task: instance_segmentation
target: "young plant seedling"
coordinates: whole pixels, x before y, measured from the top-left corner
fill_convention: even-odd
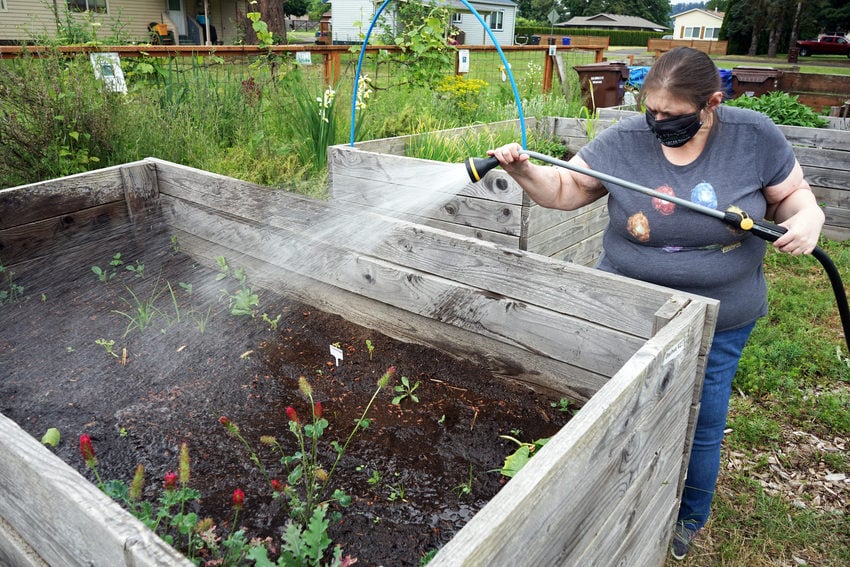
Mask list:
[[[562,397],[559,401],[550,403],[551,407],[563,413],[574,413],[570,400]]]
[[[459,498],[460,497],[471,494],[472,490],[473,475],[473,471],[472,464],[470,464],[469,469],[469,476],[467,481],[460,484],[452,489],[458,493]]]
[[[15,272],[9,270],[0,263],[0,274],[5,274],[4,278],[6,282],[4,289],[0,289],[0,304],[13,302],[17,299],[23,296],[24,287],[15,283],[13,279]]]
[[[411,386],[409,379],[405,376],[401,376],[401,384],[394,385],[394,390],[397,395],[392,400],[392,404],[399,405],[404,399],[408,398],[417,404],[419,401],[418,396],[414,393],[421,383],[418,381]]]
[[[144,274],[144,265],[138,260],[136,260],[136,263],[125,266],[126,270],[134,273],[138,278],[142,278]]]
[[[274,319],[270,318],[267,313],[262,313],[262,321],[269,325],[271,331],[275,331],[277,330],[279,322],[281,318],[282,314],[278,314]]]
[[[114,347],[115,341],[101,338],[95,341],[95,343],[104,348],[106,352],[119,359],[119,355],[114,351]]]
[[[117,268],[125,263],[121,259],[121,253],[119,252],[114,254],[113,258],[109,263],[109,268],[104,269],[96,265],[91,268],[93,272],[98,276],[99,282],[108,283],[117,273]]]
[[[369,355],[370,362],[372,359],[373,353],[375,348],[371,341],[368,339],[366,339],[365,342]]]

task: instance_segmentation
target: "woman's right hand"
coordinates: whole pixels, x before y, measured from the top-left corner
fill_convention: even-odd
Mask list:
[[[528,161],[529,156],[522,152],[522,147],[517,143],[510,143],[488,151],[487,155],[496,157],[504,170],[511,175],[519,174],[531,165]]]

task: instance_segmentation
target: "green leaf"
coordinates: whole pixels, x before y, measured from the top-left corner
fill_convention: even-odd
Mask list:
[[[60,441],[60,431],[56,428],[49,428],[44,435],[41,440],[42,444],[49,445],[53,447],[57,447]]]

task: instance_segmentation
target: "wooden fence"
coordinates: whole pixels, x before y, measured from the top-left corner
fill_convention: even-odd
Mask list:
[[[728,41],[722,41],[704,40],[666,39],[650,38],[647,43],[647,51],[653,51],[657,57],[663,53],[677,47],[690,47],[711,55],[727,55]]]

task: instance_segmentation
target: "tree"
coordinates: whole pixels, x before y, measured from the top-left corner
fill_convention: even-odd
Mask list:
[[[252,3],[252,7],[249,11],[255,11],[261,13],[261,20],[267,25],[269,32],[286,43],[286,23],[284,13],[284,3],[280,0],[258,0],[258,2]],[[246,30],[245,39],[246,43],[253,44],[258,44],[257,35],[251,26],[247,26]]]
[[[307,14],[310,8],[311,3],[310,0],[285,0],[283,6],[284,12],[286,16],[303,16]]]

